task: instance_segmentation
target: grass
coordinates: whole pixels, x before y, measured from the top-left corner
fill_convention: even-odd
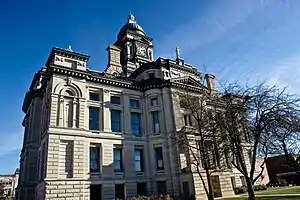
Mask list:
[[[300,200],[300,196],[281,196],[275,197],[271,196],[273,197],[256,197],[256,200]],[[248,197],[234,197],[232,198],[224,198],[224,200],[248,200]]]
[[[299,186],[295,186],[293,187],[288,187],[274,188],[270,188],[266,189],[268,190],[255,192],[256,194],[256,200],[300,200],[300,188]],[[246,200],[248,199],[247,194],[243,194],[243,195],[236,197],[227,198],[223,198],[223,200]],[[273,195],[271,196],[262,196],[264,195]],[[294,194],[297,196],[292,196]],[[277,195],[279,196],[276,196]]]
[[[294,186],[296,187],[292,187],[276,188],[268,188],[268,189],[264,191],[259,191],[255,193],[258,195],[267,195],[284,194],[300,194],[300,187],[298,186]]]

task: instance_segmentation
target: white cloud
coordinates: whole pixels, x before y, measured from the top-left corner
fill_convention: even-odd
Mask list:
[[[289,91],[298,95],[300,95],[300,86],[299,88],[300,82],[300,78],[299,80],[300,74],[300,53],[293,55],[278,62],[275,65],[268,75],[269,79],[268,82],[273,85],[277,85],[285,87],[287,86]]]
[[[263,5],[260,0],[250,0],[252,1],[244,0],[232,0],[228,1],[224,1],[220,2],[211,8],[206,10],[198,15],[192,20],[183,25],[179,25],[173,32],[169,33],[156,42],[160,55],[167,57],[174,57],[174,50],[176,46],[179,46],[183,53],[189,53],[200,46],[208,43],[219,38],[221,36],[227,31],[238,24],[242,23],[247,17],[253,14],[258,10],[268,4],[268,1],[264,1]]]
[[[23,137],[23,132],[18,132],[16,133],[10,133],[0,134],[1,139],[0,142],[0,156],[2,156],[10,153],[13,151],[20,150],[22,145]]]

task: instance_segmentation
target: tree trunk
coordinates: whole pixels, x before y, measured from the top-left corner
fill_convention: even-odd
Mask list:
[[[249,177],[245,177],[247,185],[248,196],[248,200],[255,200],[255,195],[253,186],[252,182]]]
[[[210,174],[208,169],[204,170],[206,171],[207,180],[208,188],[208,200],[214,200],[213,189],[211,179]]]

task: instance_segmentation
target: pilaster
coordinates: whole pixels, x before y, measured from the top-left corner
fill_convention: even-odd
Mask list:
[[[103,90],[103,103],[104,119],[104,132],[111,132],[111,125],[110,121],[111,117],[109,105],[110,103],[110,95],[109,90]]]

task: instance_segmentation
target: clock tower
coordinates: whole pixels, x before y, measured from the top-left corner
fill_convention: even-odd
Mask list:
[[[154,61],[153,52],[153,39],[147,36],[145,32],[141,26],[137,24],[134,16],[130,14],[127,19],[127,23],[121,27],[120,31],[119,31],[115,45],[120,47],[121,51],[120,60],[122,67],[123,75],[128,76],[140,66],[144,63]]]

